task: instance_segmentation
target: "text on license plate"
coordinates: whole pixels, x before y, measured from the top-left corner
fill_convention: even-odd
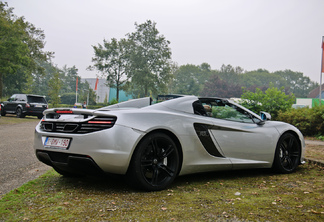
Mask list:
[[[47,137],[44,143],[44,146],[47,147],[58,148],[67,149],[70,143],[70,139],[64,138],[48,137]]]

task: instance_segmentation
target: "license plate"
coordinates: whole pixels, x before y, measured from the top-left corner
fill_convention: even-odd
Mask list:
[[[42,107],[42,105],[35,105],[35,107]]]
[[[48,137],[47,137],[44,143],[44,147],[53,148],[57,148],[66,149],[68,148],[70,143],[70,139],[64,138]]]

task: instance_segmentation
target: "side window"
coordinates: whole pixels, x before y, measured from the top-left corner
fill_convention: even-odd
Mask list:
[[[24,99],[24,95],[17,95],[17,101],[23,101]]]
[[[25,102],[26,102],[26,95],[20,95],[20,96],[19,100]]]
[[[219,119],[222,119],[232,121],[247,123],[254,123],[252,119],[251,120],[251,115],[246,111],[235,105],[230,103],[226,100],[218,99],[206,99],[201,101],[202,104],[207,114],[207,116]]]
[[[16,96],[18,95],[15,94],[11,96],[8,100],[8,101],[13,102],[11,101],[16,101],[17,100]]]

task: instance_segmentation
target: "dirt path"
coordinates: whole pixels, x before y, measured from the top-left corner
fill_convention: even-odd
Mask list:
[[[35,121],[9,125],[1,125],[0,128],[0,198],[5,194],[14,189],[19,187],[23,184],[42,175],[45,171],[49,169],[46,165],[37,160],[33,149],[34,133],[35,126],[37,125],[38,121]],[[4,118],[15,118],[13,117],[1,117]]]

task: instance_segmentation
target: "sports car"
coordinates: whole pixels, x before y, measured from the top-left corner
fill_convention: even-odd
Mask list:
[[[212,171],[254,168],[271,168],[280,173],[291,173],[304,161],[305,141],[299,130],[293,126],[283,122],[271,121],[271,115],[262,111],[260,116],[228,99],[216,98],[201,98],[194,96],[178,96],[180,97],[153,104],[150,97],[132,100],[95,110],[86,109],[60,108],[49,109],[44,111],[44,117],[36,127],[35,133],[34,146],[37,158],[44,163],[53,167],[59,173],[66,176],[114,174],[123,174],[136,187],[150,191],[162,190],[168,187],[177,176]]]

